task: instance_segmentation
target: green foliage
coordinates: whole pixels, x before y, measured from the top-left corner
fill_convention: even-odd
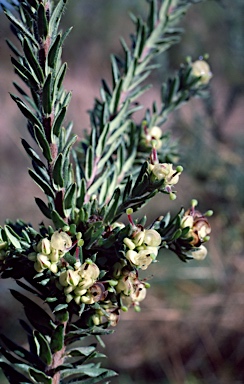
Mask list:
[[[205,216],[195,209],[196,201],[187,212],[182,208],[178,215],[171,219],[169,214],[159,217],[149,227],[145,228],[146,218],[133,220],[131,214],[139,209],[158,193],[167,194],[173,201],[176,197],[175,188],[183,167],[172,168],[177,154],[175,143],[171,142],[170,134],[163,134],[160,128],[171,113],[192,97],[203,96],[207,88],[204,74],[210,79],[210,73],[194,74],[193,63],[187,61],[174,76],[162,85],[160,106],[155,103],[145,111],[144,119],[136,124],[134,120],[134,113],[144,107],[136,100],[151,86],[145,82],[156,67],[153,60],[180,40],[182,30],[175,26],[193,1],[149,1],[148,20],[131,15],[135,27],[130,46],[121,38],[122,57],[111,55],[112,86],[103,79],[100,95],[90,112],[91,130],[80,143],[75,146],[77,138],[72,132],[72,123],[64,124],[71,93],[64,90],[62,86],[68,64],[62,62],[62,46],[71,29],[65,32],[59,31],[59,24],[67,2],[63,0],[56,2],[48,1],[26,0],[15,6],[18,16],[5,9],[22,50],[8,43],[14,55],[12,61],[15,71],[30,91],[14,84],[21,97],[11,94],[12,98],[28,122],[27,127],[37,150],[23,139],[22,144],[32,162],[31,177],[44,193],[47,203],[39,198],[35,200],[43,215],[53,222],[48,228],[42,223],[37,231],[19,219],[16,223],[8,221],[0,231],[1,278],[13,277],[29,296],[12,289],[10,294],[23,305],[30,326],[21,321],[29,342],[29,350],[19,346],[3,335],[0,365],[10,383],[97,383],[116,375],[113,371],[103,368],[92,360],[103,357],[93,344],[81,348],[74,343],[90,336],[97,337],[111,333],[110,327],[118,323],[120,311],[132,306],[138,311],[140,303],[146,296],[147,283],[139,280],[139,271],[146,268],[155,261],[160,248],[169,248],[183,261],[193,258],[201,258],[205,251],[202,244],[209,239],[210,227]],[[130,224],[117,222],[125,212]]]

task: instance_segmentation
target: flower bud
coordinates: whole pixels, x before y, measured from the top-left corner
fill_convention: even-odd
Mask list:
[[[131,250],[133,250],[136,246],[134,242],[130,239],[128,238],[124,238],[124,239],[123,241],[126,246]]]
[[[49,269],[51,270],[51,273],[52,271],[55,275],[58,271],[58,267],[56,263],[52,263]]]
[[[66,295],[66,303],[70,303],[73,299],[73,296],[71,294],[67,294],[69,295]]]
[[[53,262],[58,262],[60,258],[59,251],[56,249],[52,249],[51,254],[49,256],[50,261]]]
[[[82,288],[84,287],[78,286],[79,287],[75,288],[74,292],[76,296],[77,295],[80,296],[84,295],[87,291],[87,289]]]
[[[152,138],[158,140],[161,138],[162,134],[162,130],[157,126],[153,126],[153,127],[149,129],[149,133]]]
[[[92,316],[92,320],[95,326],[96,325],[97,326],[101,324],[101,319],[99,315],[96,314]]]
[[[84,296],[81,296],[81,301],[85,304],[94,304],[95,302],[93,297],[91,297],[93,296],[88,294]]]
[[[80,304],[81,298],[80,296],[75,296],[74,299],[75,302],[78,306]]]
[[[192,63],[192,74],[197,77],[200,77],[199,83],[203,84],[207,84],[210,80],[212,78],[212,74],[208,63],[206,61],[202,60],[198,60]]]

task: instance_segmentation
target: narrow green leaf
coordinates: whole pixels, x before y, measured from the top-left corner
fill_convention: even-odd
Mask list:
[[[34,125],[33,130],[34,128],[34,133],[36,140],[37,143],[41,149],[45,158],[46,158],[48,162],[52,162],[52,157],[50,147],[48,142],[42,130],[36,125]]]
[[[62,310],[67,308],[68,306],[68,304],[58,304],[53,310],[54,313]]]
[[[12,367],[14,364],[23,363],[23,359],[22,358],[18,358],[17,355],[14,355],[4,348],[2,347],[0,347],[0,355],[4,357],[5,357],[5,359],[9,362],[7,363],[11,363]],[[1,361],[1,357],[0,359]]]
[[[112,71],[113,81],[113,88],[114,88],[118,81],[120,77],[120,73],[116,58],[114,55],[112,55],[110,56],[111,62]]]
[[[56,91],[57,93],[60,89],[62,85],[63,80],[65,76],[67,68],[67,64],[65,61],[65,64],[64,62],[58,72],[54,82],[53,91],[54,96],[56,97]]]
[[[52,133],[58,137],[59,137],[60,132],[64,118],[65,118],[67,107],[63,107],[59,112],[56,117],[53,124],[52,129]]]
[[[35,100],[34,100],[20,87],[17,83],[13,82],[14,87],[16,88],[19,93],[23,96],[25,100],[33,109],[37,111],[37,107],[35,103]]]
[[[89,180],[91,177],[93,172],[94,162],[94,149],[90,146],[89,146],[86,153],[86,158],[85,175],[87,180]]]
[[[41,324],[41,325],[46,328],[44,329],[49,331],[49,333],[53,331],[54,327],[53,323],[51,318],[44,309],[43,309],[37,304],[27,297],[21,293],[13,289],[9,289],[14,298],[23,304],[25,311],[28,311],[28,319],[31,320],[31,324],[34,319],[36,324]],[[38,328],[37,329],[40,331]]]
[[[34,37],[22,22],[15,18],[12,13],[3,6],[3,4],[1,4],[1,5],[4,10],[4,12],[7,17],[11,22],[22,34],[24,36],[28,37],[34,43],[37,48],[38,46],[38,44],[35,38]]]
[[[76,199],[76,190],[77,188],[76,183],[73,183],[67,190],[64,197],[64,207],[65,209],[69,209],[73,207],[75,205]]]
[[[52,354],[50,348],[49,343],[45,337],[39,332],[35,330],[33,332],[34,339],[36,343],[38,355],[46,365],[50,365],[52,361]]]
[[[76,204],[78,209],[82,208],[84,201],[86,190],[86,183],[84,178],[82,178],[80,184],[80,193],[78,197],[77,195],[77,202]]]
[[[108,168],[104,170],[103,174],[98,177],[95,182],[92,183],[88,190],[89,194],[90,195],[91,195],[97,192],[98,189],[100,188],[104,181],[104,179],[108,177],[111,171],[112,170],[107,167]]]
[[[45,194],[53,198],[54,198],[55,195],[54,192],[48,183],[41,178],[37,173],[30,169],[28,171],[30,175],[36,184],[42,189]]]
[[[14,231],[10,226],[6,225],[4,227],[5,233],[8,239],[13,245],[15,248],[20,249],[21,249],[21,245],[19,241],[20,239],[20,238]]]
[[[6,42],[11,51],[18,57],[22,57],[22,55],[15,45],[8,39],[6,39]]]
[[[40,129],[43,129],[40,120],[38,120],[38,119],[24,102],[18,97],[12,94],[10,94],[11,98],[15,101],[20,110],[26,118],[32,122],[32,123],[37,125]]]
[[[74,135],[68,140],[67,141],[64,148],[63,149],[62,154],[63,152],[64,159],[68,157],[68,154],[72,147],[75,143],[77,140],[77,135]]]
[[[41,211],[44,215],[45,216],[49,219],[51,219],[51,211],[49,207],[45,204],[45,202],[39,198],[35,198],[35,201],[37,205]]]
[[[96,351],[96,347],[94,346],[89,346],[85,347],[81,347],[73,348],[69,350],[66,351],[67,356],[73,356],[71,357],[78,356],[88,356],[95,351]]]
[[[34,380],[34,383],[39,384],[39,383],[46,384],[52,384],[52,379],[49,375],[48,377],[44,372],[38,370],[31,367],[29,369],[29,374],[31,379]]]
[[[42,100],[43,106],[43,110],[45,114],[50,115],[52,111],[52,96],[53,82],[52,75],[53,74],[49,73],[44,83],[43,87]]]
[[[22,64],[13,57],[11,57],[11,61],[15,69],[16,74],[20,77],[23,82],[27,84],[28,87],[35,90],[36,92],[39,88],[39,84],[38,79],[34,76],[35,75],[31,72]]]
[[[112,114],[115,114],[119,105],[119,100],[120,102],[122,88],[123,80],[121,79],[116,83],[115,90],[114,88],[113,93],[111,101],[109,106],[111,115]]]
[[[20,346],[11,340],[7,337],[5,335],[1,334],[0,337],[2,341],[6,346],[8,351],[10,351],[27,362],[36,366],[39,366],[40,368],[44,368],[42,363],[37,356],[33,354],[24,348]]]
[[[56,67],[58,56],[60,55],[61,41],[61,34],[58,34],[51,47],[48,54],[48,63],[49,67],[54,68]]]
[[[43,72],[39,63],[33,52],[33,46],[32,48],[27,39],[28,38],[24,38],[23,43],[23,48],[25,56],[31,68],[34,72],[36,76],[40,83],[42,83],[44,79],[44,77]]]
[[[59,26],[60,20],[64,11],[67,0],[60,0],[54,9],[49,22],[49,32],[50,36],[55,36],[56,38],[57,31]]]
[[[103,128],[102,132],[100,134],[98,142],[96,148],[96,157],[99,158],[100,158],[103,152],[105,145],[108,133],[110,128],[109,124],[106,124]]]
[[[67,225],[67,221],[66,223],[64,220],[56,210],[52,210],[51,214],[52,220],[54,224],[57,229],[61,228]]]
[[[43,3],[40,3],[38,9],[37,13],[37,17],[38,33],[40,37],[44,40],[45,40],[48,34],[48,23],[46,15],[46,11]]]
[[[118,187],[114,192],[114,193],[109,203],[107,208],[106,209],[106,213],[104,217],[104,221],[105,223],[109,223],[112,222],[114,217],[115,217],[116,213],[120,198],[120,190]]]
[[[52,353],[54,353],[61,350],[63,348],[64,344],[64,326],[65,325],[61,324],[59,325],[58,325],[52,336],[50,346]]]
[[[63,173],[63,155],[64,154],[60,153],[57,158],[54,165],[53,170],[53,174],[52,172],[54,182],[58,187],[63,188],[64,184]]]

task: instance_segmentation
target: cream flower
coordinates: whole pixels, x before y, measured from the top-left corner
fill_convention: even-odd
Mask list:
[[[154,126],[148,130],[150,131],[148,132],[150,136],[154,139],[159,140],[161,138],[162,134],[162,129],[161,131],[160,127],[156,126]]]
[[[49,255],[51,252],[51,245],[50,241],[46,238],[43,239],[39,242],[37,246],[37,250],[38,252],[43,254],[45,255]]]
[[[66,270],[61,273],[59,277],[59,282],[63,287],[72,286],[77,286],[80,280],[80,276],[78,273],[78,271],[70,270]]]
[[[148,229],[150,230],[145,230],[144,243],[144,244],[155,247],[159,246],[161,243],[161,237],[159,233],[156,230],[152,229]]]
[[[209,65],[206,61],[202,60],[198,60],[192,63],[192,74],[197,77],[201,77],[199,81],[202,84],[207,84],[210,80],[212,76],[212,74]]]
[[[201,245],[200,247],[196,248],[194,248],[190,253],[189,251],[189,256],[193,257],[196,260],[200,261],[205,259],[207,255],[207,250],[205,246]]]
[[[173,165],[170,163],[160,163],[158,164],[151,164],[150,163],[149,168],[154,176],[159,180],[165,180],[165,185],[172,186],[170,185],[174,185],[178,183],[181,172],[178,171],[173,169]]]
[[[65,253],[66,252],[67,252],[72,245],[72,241],[70,236],[65,232],[61,232],[55,231],[52,236],[51,239],[51,248]]]
[[[34,264],[34,267],[37,272],[42,272],[44,269],[49,268],[50,268],[51,264],[51,262],[49,260],[48,256],[44,255],[40,253],[38,253],[36,257],[36,260]]]
[[[181,226],[182,228],[189,227],[190,229],[188,233],[187,232],[187,237],[193,237],[191,244],[197,247],[201,245],[207,238],[210,235],[211,231],[211,227],[206,216],[205,216],[194,208],[190,208],[190,209],[186,211],[184,216],[183,217],[181,222]]]
[[[152,259],[150,250],[144,249],[145,250],[141,250],[138,252],[131,250],[127,251],[125,256],[132,264],[143,270],[147,269],[147,268],[151,263],[153,259]]]

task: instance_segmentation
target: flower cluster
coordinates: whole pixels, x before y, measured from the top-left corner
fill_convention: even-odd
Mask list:
[[[66,297],[66,302],[68,303],[73,300],[78,304],[82,303],[89,304],[94,304],[94,303],[105,299],[107,292],[103,284],[96,281],[99,277],[100,271],[98,267],[95,263],[90,260],[86,260],[86,262],[82,264],[78,261],[75,265],[75,270],[71,269],[67,269],[63,270],[59,276],[59,287],[64,290]]]
[[[153,229],[143,229],[137,227],[130,238],[126,237],[124,240],[124,243],[128,249],[125,255],[127,260],[129,261],[132,266],[145,270],[150,265],[153,260],[155,260],[158,254],[158,250],[161,243],[161,237],[157,231]]]
[[[60,231],[55,231],[51,237],[51,240],[44,238],[38,243],[36,248],[36,252],[30,253],[28,256],[29,260],[35,261],[34,267],[37,272],[41,272],[46,269],[50,270],[54,273],[58,273],[58,264],[60,260],[72,247],[72,241],[70,236],[66,232]]]
[[[188,238],[191,238],[190,243],[194,247],[190,253],[190,256],[197,260],[202,260],[206,257],[207,253],[207,249],[202,244],[210,239],[211,228],[206,216],[211,216],[213,211],[209,211],[204,215],[199,211],[195,209],[196,205],[197,205],[197,201],[193,200],[192,207],[186,211],[182,219],[181,226],[183,228],[189,227],[187,235]]]

